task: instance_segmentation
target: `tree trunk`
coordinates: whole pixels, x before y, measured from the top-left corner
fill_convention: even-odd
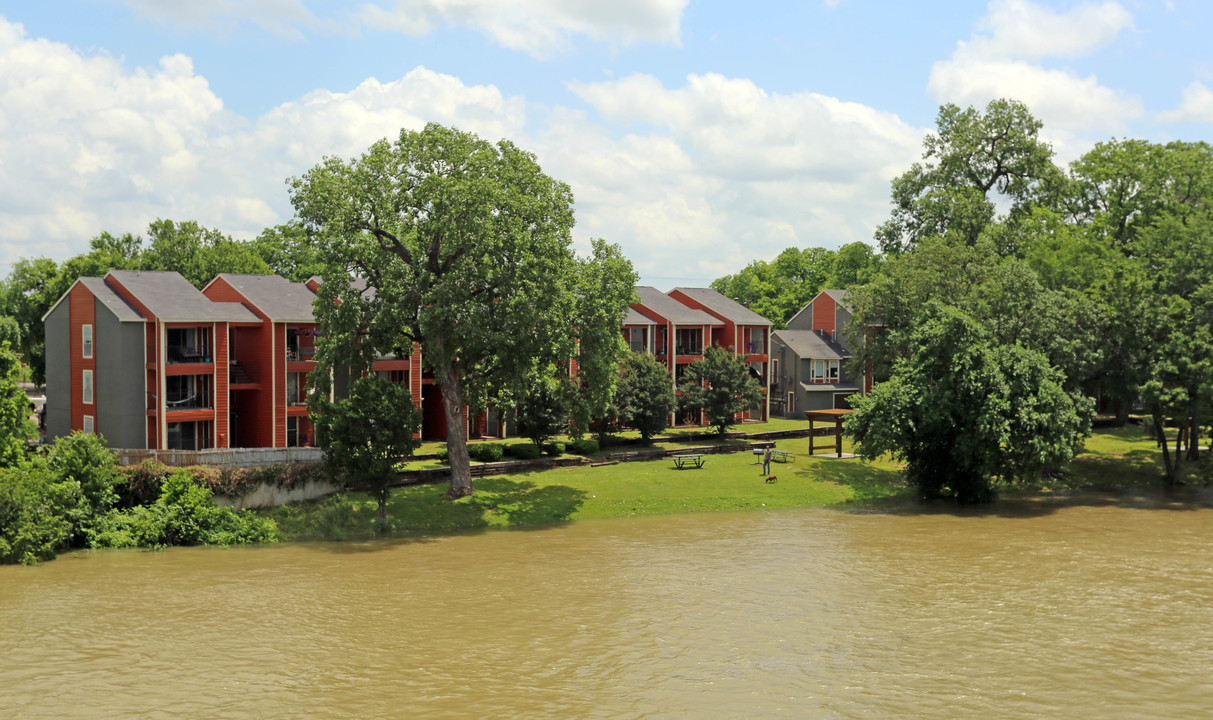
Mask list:
[[[1172,465],[1166,433],[1165,426],[1165,417],[1155,412],[1153,416],[1156,438],[1162,450],[1163,454],[1166,482],[1171,485],[1174,481],[1176,472]]]
[[[1200,427],[1197,416],[1194,412],[1189,418],[1188,445],[1187,459],[1191,461],[1199,461],[1199,433]]]
[[[387,501],[386,497],[380,497],[378,500],[378,510],[379,518],[383,526],[386,526],[387,520]]]
[[[439,381],[442,392],[447,426],[447,448],[450,471],[450,488],[447,496],[453,500],[472,495],[474,491],[471,479],[467,440],[467,431],[464,414],[465,408],[462,379],[456,371],[448,367],[439,372]]]

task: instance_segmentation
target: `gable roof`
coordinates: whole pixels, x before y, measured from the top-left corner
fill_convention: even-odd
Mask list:
[[[637,286],[636,291],[640,299],[639,304],[650,309],[655,313],[678,325],[724,325],[722,321],[704,311],[689,307],[651,286]]]
[[[772,341],[778,341],[789,348],[798,358],[827,359],[845,359],[852,356],[842,346],[832,341],[813,330],[779,330],[772,333]]]
[[[275,322],[314,323],[312,303],[316,296],[304,283],[295,283],[276,275],[262,275],[221,273],[216,279],[221,278],[247,299],[251,305]]]
[[[119,283],[161,320],[167,322],[261,322],[259,318],[240,303],[213,302],[178,273],[169,271],[141,271],[111,270],[106,277],[111,277]]]
[[[622,323],[623,326],[646,325],[651,326],[657,324],[654,320],[633,308],[629,307],[626,311]]]
[[[686,288],[680,287],[675,289],[714,312],[719,314],[735,324],[761,326],[771,326],[771,321],[712,288]]]
[[[820,291],[832,298],[835,302],[846,310],[851,312],[851,308],[847,302],[848,290],[842,289],[827,289]]]
[[[141,322],[146,321],[139,312],[100,278],[90,277],[83,277],[78,280],[85,285],[94,295],[99,300],[122,322]]]

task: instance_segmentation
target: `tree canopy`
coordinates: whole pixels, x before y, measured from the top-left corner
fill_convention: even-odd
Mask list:
[[[572,194],[567,185],[544,174],[533,156],[504,139],[494,145],[468,132],[433,124],[420,131],[403,130],[394,141],[380,140],[355,159],[326,158],[302,177],[291,180],[291,198],[299,218],[312,237],[325,270],[316,314],[326,332],[318,344],[317,361],[327,366],[348,364],[368,368],[375,353],[407,348],[418,342],[441,391],[446,418],[453,499],[473,493],[466,441],[465,411],[481,409],[497,399],[510,406],[527,395],[527,384],[540,367],[566,365],[576,354],[576,329],[570,321],[577,316],[578,290],[593,292],[592,285],[578,282],[578,268],[571,246]],[[604,297],[602,313],[619,320],[627,307],[618,297]],[[374,291],[351,283],[351,272]]]
[[[730,351],[714,346],[704,348],[703,358],[686,367],[678,387],[680,408],[685,412],[702,412],[706,414],[707,424],[715,428],[718,434],[722,435],[737,422],[737,415],[757,406],[763,399],[761,384],[751,374],[749,365]]]

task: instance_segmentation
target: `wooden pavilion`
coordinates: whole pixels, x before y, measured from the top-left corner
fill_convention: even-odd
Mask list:
[[[838,458],[843,457],[842,448],[842,425],[845,417],[854,411],[850,409],[824,409],[822,410],[806,410],[805,415],[809,423],[809,455],[812,456],[815,448],[814,444],[815,440],[814,421],[834,422],[835,430],[835,451]]]

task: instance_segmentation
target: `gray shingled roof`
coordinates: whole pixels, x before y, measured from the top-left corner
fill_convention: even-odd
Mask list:
[[[223,279],[239,292],[258,310],[265,314],[272,322],[311,323],[316,322],[311,308],[315,295],[304,283],[296,283],[275,275],[259,275],[222,273],[218,277]]]
[[[808,330],[780,330],[772,333],[772,341],[778,341],[785,345],[796,355],[800,358],[825,359],[843,359],[851,357],[840,345],[829,341],[814,331]]]
[[[833,299],[837,304],[849,311],[852,310],[846,300],[848,295],[848,291],[844,289],[826,289],[822,291]]]
[[[121,322],[138,322],[146,320],[136,310],[111,288],[106,284],[102,278],[82,277],[78,280],[85,285],[105,306]]]
[[[801,388],[809,392],[820,391],[859,391],[858,385],[847,383],[804,383],[800,383]]]
[[[626,326],[645,325],[655,325],[657,322],[633,308],[629,307],[625,313],[622,325]]]
[[[637,286],[636,290],[640,300],[640,304],[677,325],[724,325],[722,321],[701,310],[688,307],[651,286]]]
[[[111,270],[107,276],[115,279],[162,321],[171,322],[261,322],[259,318],[240,303],[213,302],[176,272]]]
[[[772,323],[764,317],[756,313],[730,298],[711,288],[674,288],[679,291],[736,324],[759,326],[770,326]]]

